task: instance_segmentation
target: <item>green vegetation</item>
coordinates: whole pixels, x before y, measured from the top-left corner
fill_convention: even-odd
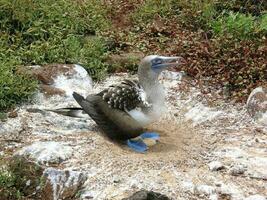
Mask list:
[[[15,184],[16,182],[16,178],[14,174],[7,170],[2,168],[1,170],[0,168],[0,192],[1,198],[12,199],[20,199],[22,195],[21,194],[20,190],[17,189]]]
[[[29,100],[36,89],[37,83],[33,78],[17,69],[26,65],[40,65],[52,63],[80,63],[99,81],[109,72],[128,70],[136,70],[135,58],[130,58],[129,63],[122,67],[115,63],[111,66],[106,61],[109,54],[129,53],[137,51],[147,54],[155,53],[168,54],[177,54],[185,56],[191,69],[185,68],[189,75],[198,76],[202,75],[211,76],[216,83],[229,87],[234,97],[245,97],[251,88],[266,80],[263,72],[266,67],[263,57],[267,56],[262,49],[266,40],[267,30],[267,4],[265,0],[236,0],[232,1],[222,0],[183,0],[179,1],[173,0],[148,0],[144,1],[134,0],[128,0],[123,3],[117,0],[106,1],[92,0],[75,1],[71,0],[46,1],[24,0],[0,0],[0,110],[6,110],[21,102]]]
[[[144,2],[146,3],[140,5],[132,15],[133,20],[137,23],[142,23],[142,24],[151,22],[152,19],[156,16],[167,17],[172,15],[173,14],[172,5],[172,0],[167,0],[163,1],[157,0],[148,0]]]
[[[15,157],[11,159],[5,159],[5,160],[0,158],[0,164],[5,161],[5,165],[0,166],[0,197],[4,199],[8,199],[12,200],[19,199],[25,199],[26,196],[31,195],[31,197],[37,196],[40,195],[36,191],[36,186],[43,187],[44,182],[44,178],[42,177],[42,173],[43,169],[39,166],[23,158]]]
[[[33,79],[25,74],[20,74],[15,72],[16,68],[16,62],[7,61],[5,62],[0,62],[0,110],[4,108],[6,108],[10,107],[18,102],[28,100],[32,95],[36,88],[37,82]]]
[[[104,60],[106,51],[104,39],[97,36],[102,31],[106,30],[109,26],[108,20],[105,17],[105,11],[98,1],[83,1],[61,0],[56,1],[50,0],[46,1],[24,0],[0,0],[0,95],[0,110],[9,108],[16,104],[26,100],[32,95],[36,88],[37,84],[29,75],[16,73],[17,66],[53,63],[79,63],[88,68],[94,68],[95,74],[95,78],[101,78],[107,69]]]
[[[232,37],[241,38],[239,39],[251,38],[253,34],[256,34],[255,28],[257,23],[256,23],[255,19],[256,18],[251,15],[245,15],[245,14],[229,12],[227,16],[223,16],[219,18],[212,23],[211,22],[211,27],[214,33],[218,35],[223,36],[229,35]]]

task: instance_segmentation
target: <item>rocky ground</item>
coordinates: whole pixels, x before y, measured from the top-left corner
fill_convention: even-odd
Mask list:
[[[40,91],[35,97],[35,101],[28,105],[24,105],[14,111],[9,113],[7,118],[0,123],[0,154],[4,157],[23,157],[41,167],[45,183],[42,187],[37,186],[31,191],[33,196],[40,189],[42,199],[71,199],[120,200],[128,197],[141,190],[153,191],[166,195],[155,199],[217,199],[226,200],[231,199],[264,200],[267,196],[267,95],[264,87],[256,89],[249,99],[247,105],[234,104],[225,98],[219,95],[221,88],[216,88],[209,86],[199,86],[198,81],[188,77],[182,73],[172,72],[163,73],[160,79],[166,89],[167,97],[167,113],[157,122],[152,124],[149,128],[160,133],[161,137],[159,142],[155,145],[150,147],[147,153],[143,154],[136,153],[123,146],[113,143],[103,136],[90,118],[71,118],[43,110],[74,106],[78,106],[71,96],[73,90],[84,95],[97,92],[111,84],[131,76],[123,73],[112,75],[104,81],[98,84],[92,85],[92,81],[83,68],[77,65],[60,65],[55,72],[55,66],[48,66],[43,70],[34,65],[31,69],[41,82]],[[28,180],[27,187],[31,187],[32,181]],[[139,199],[134,197],[128,199]]]

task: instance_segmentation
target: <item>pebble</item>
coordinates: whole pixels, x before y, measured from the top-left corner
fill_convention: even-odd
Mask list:
[[[10,118],[14,118],[18,117],[18,114],[15,110],[10,112],[9,111],[8,116]]]
[[[231,168],[229,170],[229,174],[233,175],[234,176],[240,175],[245,173],[244,172],[248,169],[245,168],[247,167],[242,164],[238,164],[231,166]]]
[[[222,169],[225,168],[221,162],[217,161],[213,161],[208,164],[210,170],[213,171],[217,171]]]
[[[214,194],[216,190],[215,189],[214,187],[207,185],[200,185],[196,186],[194,190],[196,194],[200,194],[200,195],[204,194],[205,195],[209,195]]]
[[[266,200],[266,197],[265,197],[261,195],[260,195],[256,194],[258,195],[252,195],[244,199],[247,200]]]

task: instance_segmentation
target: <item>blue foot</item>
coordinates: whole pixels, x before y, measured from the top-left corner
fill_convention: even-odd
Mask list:
[[[139,136],[143,139],[150,138],[150,139],[159,140],[160,137],[159,134],[158,134],[154,132],[147,132],[142,134]]]
[[[143,139],[133,140],[129,140],[131,139],[127,140],[127,143],[128,147],[129,147],[133,150],[137,152],[144,153],[148,148],[146,144],[141,140]]]

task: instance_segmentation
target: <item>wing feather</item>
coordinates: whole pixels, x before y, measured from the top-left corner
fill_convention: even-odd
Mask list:
[[[76,93],[73,93],[73,96],[86,113],[92,118],[108,137],[112,139],[125,140],[139,136],[143,131],[143,129],[138,122],[125,112],[117,109],[110,108],[107,103],[103,100],[101,96],[97,95],[90,95],[85,99],[80,95]]]
[[[138,82],[139,81],[133,80],[127,80],[127,79],[122,81],[122,83],[117,85],[113,85],[100,93],[98,95],[102,96],[102,99],[108,104],[110,108],[118,109],[124,111],[129,111],[136,108],[141,107],[145,107],[149,105],[145,97],[145,93],[143,89]]]

